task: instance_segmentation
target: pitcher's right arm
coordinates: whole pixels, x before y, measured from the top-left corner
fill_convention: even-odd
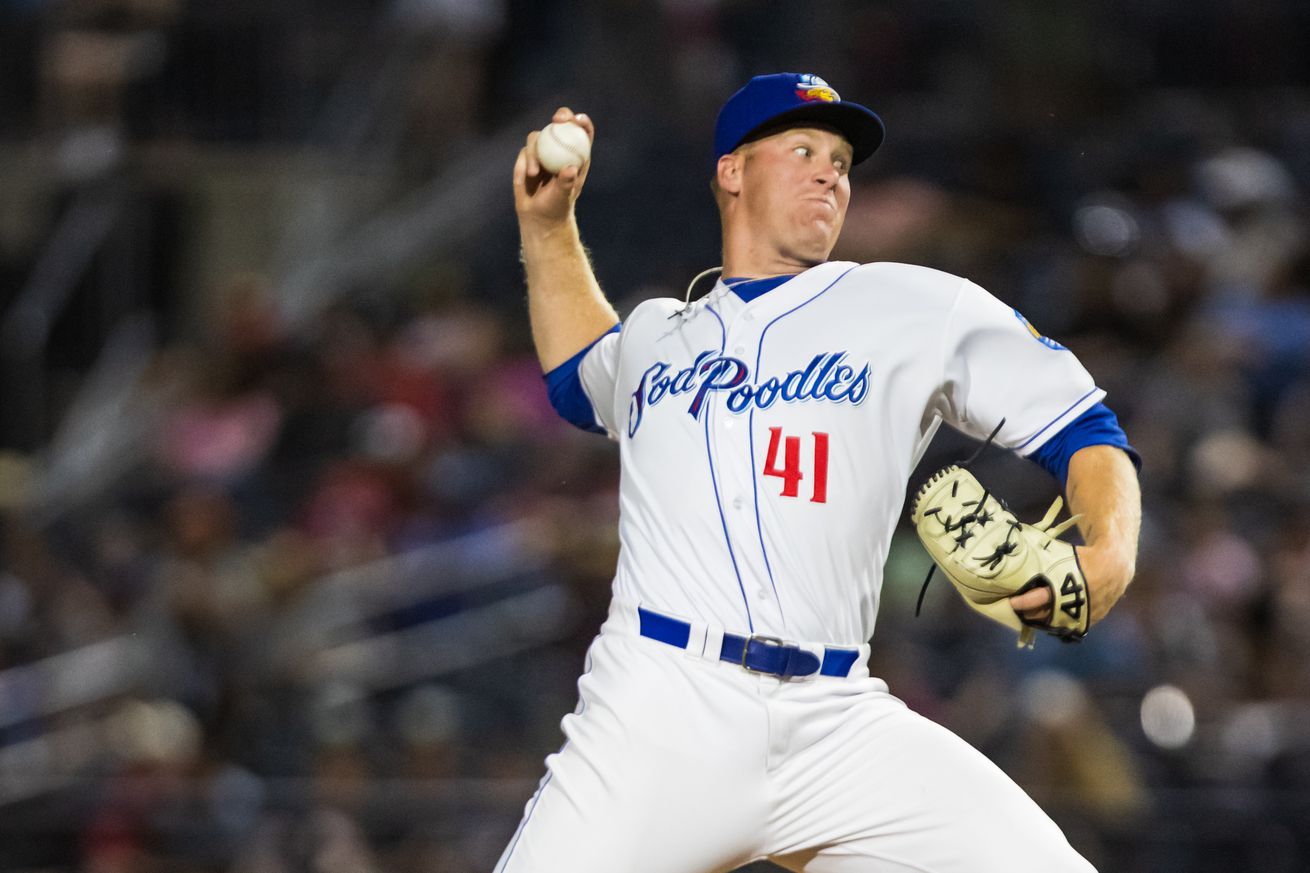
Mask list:
[[[579,168],[567,167],[554,176],[546,172],[538,163],[535,142],[539,132],[532,132],[516,160],[513,177],[515,199],[528,291],[529,315],[534,343],[543,372],[550,372],[606,333],[620,320],[601,290],[580,239],[574,208],[589,169],[589,162]],[[551,121],[577,123],[594,140],[594,126],[588,117],[561,106]]]

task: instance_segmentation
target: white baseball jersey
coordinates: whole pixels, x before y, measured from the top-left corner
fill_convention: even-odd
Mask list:
[[[645,301],[621,326],[590,348],[578,371],[598,423],[621,445],[620,554],[614,586],[616,598],[687,619],[785,639],[857,646],[873,636],[885,558],[904,501],[908,478],[942,420],[979,439],[1005,420],[996,442],[1026,456],[1105,396],[1070,351],[1042,337],[1014,310],[967,280],[932,269],[902,264],[829,262],[808,270],[747,303],[720,281],[710,294],[686,307],[674,298]]]
[[[942,873],[1087,873],[1092,869],[1025,793],[974,748],[905,707],[866,666],[884,563],[910,473],[942,420],[982,438],[1004,417],[998,441],[1025,454],[1034,451],[1103,396],[1070,352],[1035,333],[1017,313],[965,279],[901,264],[826,263],[745,302],[723,283],[688,308],[675,300],[650,300],[584,353],[576,371],[597,423],[622,445],[621,551],[609,616],[589,651],[576,711],[562,719],[565,746],[547,758],[547,771],[497,865],[495,873],[609,873],[722,873],[763,857],[803,873],[908,870]],[[739,659],[728,639],[747,632],[795,641],[812,657],[802,681]],[[829,672],[831,645],[850,656]],[[585,426],[585,410],[569,408],[569,419]]]

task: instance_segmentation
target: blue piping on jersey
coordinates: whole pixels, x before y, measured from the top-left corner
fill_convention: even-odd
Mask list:
[[[739,586],[746,611],[749,630],[753,633],[753,622],[741,574],[736,561],[722,506],[721,497],[718,490],[709,436],[709,425],[714,409],[714,405],[708,404],[705,411],[704,424],[707,457],[716,504],[720,517],[727,548]],[[721,343],[719,353],[722,356],[726,343],[726,327],[722,319],[708,303],[705,308],[718,320],[721,330]]]
[[[1013,449],[1019,453],[1027,446],[1039,437],[1048,429],[1098,390],[1098,388],[1094,387],[1077,400],[1031,437],[1022,444]]]
[[[762,555],[783,623],[783,629],[786,630],[786,622],[763,535],[758,494],[758,481],[759,477],[755,464],[753,416],[755,411],[753,407],[748,416],[748,424],[751,458],[754,507]],[[760,373],[763,342],[768,329],[775,323],[798,310],[824,294],[856,267],[851,267],[818,292],[798,305],[774,318],[761,331],[757,349],[756,374]]]
[[[786,622],[768,556],[762,531],[762,523],[760,515],[758,490],[759,478],[757,471],[754,448],[753,408],[748,417],[748,431],[747,436],[750,449],[753,493],[753,501],[761,550],[767,572],[779,611],[784,631],[786,631]]]

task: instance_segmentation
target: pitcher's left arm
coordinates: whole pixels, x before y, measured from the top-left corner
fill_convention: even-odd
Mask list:
[[[1134,576],[1141,519],[1141,497],[1136,468],[1125,451],[1113,445],[1092,445],[1080,449],[1070,458],[1065,489],[1071,513],[1081,516],[1078,525],[1086,544],[1076,549],[1079,561],[1087,580],[1094,624],[1104,617],[1123,595]],[[1049,589],[1035,589],[1009,599],[1015,611],[1026,617],[1038,619],[1050,608]]]

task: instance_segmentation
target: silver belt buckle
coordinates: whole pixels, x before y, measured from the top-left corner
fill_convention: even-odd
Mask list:
[[[780,648],[787,646],[787,642],[780,638],[767,635],[752,635],[747,637],[743,647],[740,665],[748,672],[755,673],[761,675],[779,675],[769,671],[753,669],[746,663],[750,648],[751,641],[759,641],[768,645]]]

